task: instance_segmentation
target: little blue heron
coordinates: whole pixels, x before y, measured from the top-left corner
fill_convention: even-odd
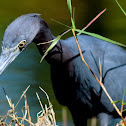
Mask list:
[[[54,92],[59,103],[68,107],[72,115],[74,122],[76,126],[86,126],[87,122],[87,119],[93,116],[97,116],[100,121],[101,126],[107,126],[112,118],[116,118],[119,117],[117,113],[100,86],[94,77],[83,62],[82,62],[74,37],[71,37],[65,40],[60,40],[55,46],[48,54],[45,58],[48,63],[50,64],[51,68],[51,76]],[[77,37],[84,57],[86,61],[96,76],[100,78],[99,61],[99,57],[101,61],[102,77],[102,81],[108,92],[113,100],[117,100],[121,101],[123,97],[123,93],[126,88],[126,51],[118,46],[88,35],[81,35]],[[19,17],[10,24],[5,31],[3,38],[2,45],[2,51],[0,59],[0,75],[10,63],[33,41],[37,46],[42,56],[44,53],[50,45],[50,43],[38,45],[38,43],[46,42],[54,39],[55,38],[51,33],[47,23],[42,19],[40,18],[39,14],[27,14]],[[118,103],[117,106],[120,110],[121,104],[122,103]],[[123,115],[126,115],[125,111]],[[124,109],[126,108],[124,105]]]

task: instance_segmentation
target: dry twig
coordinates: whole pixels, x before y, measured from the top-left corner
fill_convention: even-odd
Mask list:
[[[28,89],[31,86],[28,86],[21,96],[19,100],[16,105],[15,107],[14,105],[9,97],[6,95],[7,100],[10,107],[10,111],[9,109],[7,113],[5,116],[0,116],[0,126],[13,126],[11,125],[18,126],[24,126],[24,122],[28,122],[29,124],[29,126],[56,126],[55,113],[54,113],[52,105],[49,99],[49,97],[45,91],[40,87],[40,88],[46,95],[49,105],[49,106],[48,108],[46,104],[44,109],[44,106],[43,108],[42,101],[41,103],[38,93],[37,96],[42,109],[38,114],[37,112],[37,123],[35,124],[31,122],[31,118],[30,114],[29,107],[27,100],[26,93]],[[19,103],[22,98],[23,96],[25,100],[25,102],[24,111],[23,110],[22,108],[23,117],[19,117],[17,114],[15,109]],[[7,122],[8,116],[10,120],[8,124]],[[5,93],[5,90],[4,91]]]

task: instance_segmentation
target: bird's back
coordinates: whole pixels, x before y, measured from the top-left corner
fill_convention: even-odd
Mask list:
[[[126,80],[125,74],[126,72],[126,51],[120,47],[116,45],[107,42],[94,37],[85,35],[80,35],[82,36],[78,36],[78,38],[79,44],[86,62],[100,80],[100,75],[99,60],[99,58],[101,63],[102,77],[102,81],[104,84],[108,92],[114,101],[120,100],[121,101],[123,97],[123,93],[126,88],[125,84]],[[65,89],[69,84],[70,86],[67,90],[70,90],[70,87],[74,87],[76,91],[73,91],[76,95],[73,99],[76,97],[76,99],[82,99],[80,100],[84,102],[84,104],[88,104],[91,109],[93,106],[92,100],[94,96],[94,93],[97,96],[102,105],[106,108],[107,108],[107,111],[112,112],[115,110],[105,94],[102,90],[98,83],[91,73],[82,61],[80,55],[79,57],[79,53],[74,37],[71,37],[61,42],[63,46],[65,46],[68,50],[67,54],[72,52],[71,59],[72,60],[69,60],[68,64],[72,63],[73,66],[71,72],[68,71],[69,75],[72,79],[67,80],[67,77],[63,82],[64,87],[65,85],[64,83],[67,83]],[[54,83],[62,83],[61,81],[56,80],[56,79],[53,74],[53,80],[57,81]],[[67,74],[63,75],[62,73],[62,77],[65,76],[69,76]],[[74,84],[72,85],[73,84],[70,85],[70,80]],[[70,66],[72,65],[68,65],[67,69]],[[62,87],[62,84],[60,84],[60,87]],[[118,107],[120,108],[120,103]],[[62,70],[65,71],[65,68]],[[68,94],[64,96],[66,96],[69,94],[65,93]],[[59,79],[61,79],[60,76]],[[93,97],[92,96],[93,93]]]

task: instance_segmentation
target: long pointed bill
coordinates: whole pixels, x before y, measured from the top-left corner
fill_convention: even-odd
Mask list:
[[[12,48],[8,49],[3,49],[0,57],[0,74],[2,74],[2,73],[13,60],[20,54],[20,50],[17,48]]]

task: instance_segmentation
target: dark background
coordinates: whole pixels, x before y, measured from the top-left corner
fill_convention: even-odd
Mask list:
[[[49,63],[48,65],[45,60],[41,64],[39,63],[41,56],[33,42],[13,63],[12,63],[0,77],[0,115],[4,115],[9,110],[9,106],[7,102],[2,88],[4,87],[6,91],[8,96],[12,99],[12,102],[16,104],[21,95],[23,90],[25,90],[28,85],[31,85],[31,88],[28,90],[27,95],[33,122],[37,121],[36,120],[36,113],[40,111],[40,106],[36,97],[35,92],[39,92],[43,104],[47,103],[45,95],[40,91],[38,87],[41,86],[48,94],[53,105],[56,114],[56,118],[58,125],[62,125],[62,106],[59,105],[55,98],[52,87],[50,79]],[[90,26],[87,30],[91,32],[96,33],[119,42],[126,44],[126,38],[125,34],[126,28],[126,18],[119,8],[114,0],[73,0],[72,3],[75,8],[76,27],[82,29],[90,21],[101,11],[105,8],[107,8],[106,12]],[[55,36],[65,31],[67,28],[50,20],[54,19],[68,25],[71,25],[69,13],[66,0],[2,0],[0,3],[0,42],[2,42],[2,37],[7,26],[9,24],[16,18],[21,15],[29,13],[40,13],[42,18],[49,24],[52,34]],[[24,100],[23,98],[17,108],[18,114],[21,115],[21,112],[19,112],[24,104]],[[126,11],[126,0],[120,0],[119,2],[123,7]],[[72,119],[68,111],[68,121],[70,126],[72,125]],[[73,34],[69,33],[62,38],[65,39]]]

